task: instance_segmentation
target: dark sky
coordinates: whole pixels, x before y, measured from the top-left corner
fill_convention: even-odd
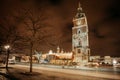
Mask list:
[[[103,55],[120,56],[120,37],[119,33],[120,27],[120,2],[119,0],[0,0],[0,21],[1,21],[3,16],[7,16],[8,14],[13,12],[23,7],[42,7],[44,15],[48,17],[46,21],[45,22],[51,26],[53,26],[48,29],[47,27],[47,33],[51,34],[52,36],[51,38],[47,38],[52,42],[52,47],[46,46],[45,44],[41,44],[40,47],[48,50],[51,49],[55,50],[58,45],[66,51],[71,51],[72,39],[71,34],[73,25],[72,20],[75,15],[77,11],[78,3],[80,1],[81,4],[83,9],[83,12],[85,12],[87,18],[89,30],[89,40],[91,52],[92,55]]]

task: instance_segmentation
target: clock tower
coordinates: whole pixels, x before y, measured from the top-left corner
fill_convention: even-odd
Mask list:
[[[74,26],[72,28],[72,50],[74,53],[74,62],[76,62],[80,64],[86,64],[89,60],[90,51],[89,46],[88,32],[88,28],[87,19],[85,15],[85,12],[84,14],[80,5],[80,2],[79,5],[77,9],[77,13],[73,19],[73,22]]]

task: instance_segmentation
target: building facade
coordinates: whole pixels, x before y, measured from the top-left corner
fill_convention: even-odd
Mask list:
[[[84,14],[80,5],[80,2],[79,5],[77,9],[77,13],[73,19],[73,23],[74,25],[72,28],[72,50],[74,53],[74,62],[83,63],[81,64],[86,63],[90,60],[89,59],[90,52],[89,45],[88,32],[88,28],[87,19],[85,15],[85,12]]]

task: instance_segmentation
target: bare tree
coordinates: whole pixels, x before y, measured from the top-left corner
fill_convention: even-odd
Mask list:
[[[21,39],[20,36],[19,32],[17,28],[17,26],[21,23],[22,19],[21,18],[16,18],[16,15],[14,14],[9,14],[11,15],[4,16],[2,19],[1,24],[0,22],[0,26],[1,30],[0,28],[1,31],[0,31],[3,36],[2,37],[2,41],[3,39],[2,44],[6,45],[4,44],[10,45],[10,46],[13,52],[13,47],[15,50],[16,47],[14,46],[18,45],[18,41]],[[11,52],[10,48],[7,52],[6,58],[7,56],[6,61],[6,68],[8,68],[8,64],[9,54]],[[21,17],[20,14],[19,17]],[[17,20],[19,19],[19,21]],[[18,49],[18,46],[17,47]]]
[[[46,26],[48,26],[48,24],[46,25],[44,21],[46,20],[46,19],[45,15],[44,15],[42,10],[39,8],[33,8],[35,7],[29,8],[27,6],[25,10],[25,8],[21,8],[21,11],[16,11],[11,18],[9,16],[9,18],[4,20],[4,22],[3,26],[4,32],[8,32],[6,33],[7,34],[1,33],[5,35],[4,40],[5,40],[4,43],[6,43],[10,44],[10,45],[18,48],[18,45],[22,47],[27,48],[30,50],[30,72],[32,72],[32,56],[34,52],[34,49],[35,51],[37,47],[38,49],[39,44],[44,41],[44,42],[48,42],[44,39],[47,37],[49,37],[52,35],[46,34],[45,30]],[[22,30],[20,32],[20,34],[18,30]],[[7,23],[8,25],[5,24]],[[10,21],[12,22],[9,22]],[[18,29],[19,28],[21,29]],[[19,43],[21,44],[18,44]]]
[[[24,9],[25,12],[27,12],[26,19],[25,18],[24,23],[25,29],[24,27],[25,31],[25,34],[23,35],[25,40],[26,40],[27,44],[29,44],[30,54],[30,72],[32,72],[32,64],[33,60],[32,62],[32,56],[34,52],[38,46],[39,43],[42,39],[43,41],[46,36],[45,32],[44,31],[44,27],[46,26],[44,22],[45,18],[46,19],[42,12],[40,8],[31,8],[29,9]]]

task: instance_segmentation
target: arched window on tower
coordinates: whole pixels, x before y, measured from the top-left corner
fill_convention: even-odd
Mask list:
[[[81,44],[81,40],[79,40],[79,47],[83,46]]]
[[[80,29],[78,29],[77,34],[80,34],[81,33]]]

